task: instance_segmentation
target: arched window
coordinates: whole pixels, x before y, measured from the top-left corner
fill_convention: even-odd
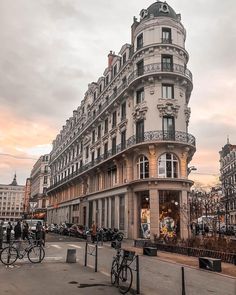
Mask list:
[[[142,155],[143,156],[140,156],[137,162],[137,174],[139,179],[149,178],[149,162],[147,158],[148,157],[146,157]]]
[[[164,153],[166,154],[161,155],[158,161],[158,177],[167,178],[178,178],[179,164],[177,157],[173,154],[169,153]]]

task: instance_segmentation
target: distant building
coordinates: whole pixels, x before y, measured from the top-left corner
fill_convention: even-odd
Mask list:
[[[50,204],[48,208],[48,222],[74,222],[89,226],[95,221],[98,226],[115,227],[123,231],[126,237],[133,238],[151,237],[176,234],[182,238],[188,238],[188,195],[193,182],[188,179],[188,166],[196,149],[194,136],[188,133],[188,126],[191,112],[188,105],[193,87],[191,73],[187,68],[189,55],[185,48],[186,32],[179,15],[165,2],[159,1],[140,11],[140,21],[135,18],[131,28],[131,44],[124,44],[118,55],[111,51],[108,56],[108,66],[96,82],[90,83],[80,106],[75,110],[53,142],[53,148],[50,156],[51,182],[48,192]]]
[[[29,203],[31,194],[31,180],[32,179],[28,178],[26,180],[25,188],[24,203],[23,205],[24,209],[24,213],[25,217],[30,214],[30,207]]]
[[[48,199],[46,193],[47,188],[49,185],[50,174],[50,170],[48,165],[49,161],[49,156],[50,155],[46,154],[41,156],[40,157],[34,165],[32,170],[31,171],[30,179],[31,181],[31,189],[30,198],[29,202],[37,202],[37,205],[34,210],[34,218],[46,218],[46,210],[48,203]]]
[[[220,153],[220,178],[222,185],[222,189],[223,195],[222,200],[225,205],[225,211],[226,215],[225,218],[226,223],[233,225],[236,225],[236,145],[229,144],[229,139],[226,145],[225,145],[219,153]]]
[[[16,175],[15,175],[13,180],[11,184],[7,185],[3,184],[0,184],[0,219],[6,221],[16,221],[22,218],[23,214],[23,206],[24,200],[25,186],[17,184]]]

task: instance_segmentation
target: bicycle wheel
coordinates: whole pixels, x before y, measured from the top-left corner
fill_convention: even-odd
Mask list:
[[[119,266],[117,260],[113,260],[111,270],[111,284],[113,285],[115,284],[117,280],[118,268]]]
[[[132,285],[133,277],[132,271],[130,267],[126,265],[123,265],[120,269],[118,276],[118,281],[119,289],[120,293],[124,294],[128,292],[130,289]]]
[[[33,246],[29,249],[29,250],[27,254],[27,256],[30,262],[33,263],[39,263],[43,260],[45,256],[45,252],[43,248],[40,246],[35,246],[37,245]]]
[[[18,252],[16,248],[14,247],[6,247],[3,249],[2,250],[0,254],[0,259],[2,263],[6,265],[10,265],[12,264],[17,260],[18,256]]]

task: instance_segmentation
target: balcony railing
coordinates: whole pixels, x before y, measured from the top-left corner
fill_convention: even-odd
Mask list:
[[[195,147],[195,137],[192,135],[185,132],[178,131],[172,132],[164,131],[149,131],[145,132],[143,137],[134,135],[127,139],[125,143],[126,149],[130,148],[138,144],[151,142],[155,141],[156,142],[165,142],[172,141],[180,143],[184,143]],[[91,168],[97,165],[103,161],[108,159],[123,151],[124,151],[120,143],[119,145],[116,146],[116,149],[111,149],[105,153],[89,163],[79,168],[75,171],[61,180],[55,183],[47,189],[49,191],[56,187],[69,181]]]
[[[135,79],[140,76],[155,73],[167,72],[171,72],[183,75],[191,81],[192,81],[192,74],[185,66],[177,64],[167,63],[152,63],[154,64],[144,65],[142,69],[142,71],[140,68],[133,71],[128,78],[128,84],[129,84]]]

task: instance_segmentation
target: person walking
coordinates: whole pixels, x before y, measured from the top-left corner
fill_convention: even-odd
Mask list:
[[[23,225],[22,238],[23,240],[27,239],[29,242],[29,226],[27,222],[25,221],[23,221]]]
[[[97,230],[95,222],[94,221],[92,222],[91,235],[92,243],[94,243],[96,238]]]
[[[38,221],[36,225],[36,245],[41,245],[42,241],[42,230],[43,230],[41,221]]]
[[[22,234],[21,223],[18,219],[17,223],[14,228],[14,233],[15,241],[17,242],[16,247],[18,250],[19,252],[21,249],[21,240]]]
[[[7,242],[9,245],[11,238],[11,232],[13,228],[10,221],[9,220],[6,230],[6,236]]]
[[[4,223],[2,220],[0,223],[0,249],[2,249],[3,239],[3,227]]]

